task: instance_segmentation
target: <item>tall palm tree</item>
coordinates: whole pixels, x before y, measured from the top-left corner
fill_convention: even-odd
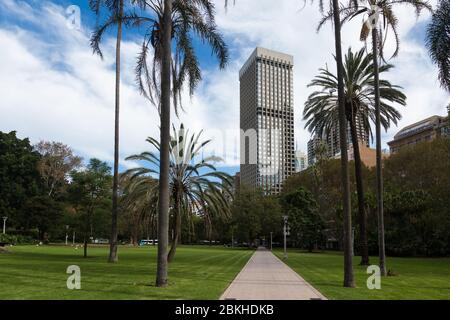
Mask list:
[[[167,286],[167,257],[169,218],[169,169],[170,163],[169,156],[171,99],[177,113],[183,86],[187,83],[191,96],[202,77],[193,43],[193,36],[197,36],[201,40],[211,46],[213,53],[219,60],[220,68],[224,68],[228,60],[228,52],[227,47],[215,24],[215,8],[211,0],[133,0],[132,3],[137,4],[143,11],[141,16],[134,16],[134,25],[145,28],[145,34],[136,68],[136,77],[141,93],[149,99],[160,111],[160,140],[161,144],[160,155],[159,188],[158,229],[158,257],[156,286]],[[151,65],[148,64],[150,49],[153,53]],[[172,42],[174,47],[172,51]]]
[[[369,265],[367,238],[367,216],[364,201],[364,190],[362,178],[357,122],[360,121],[363,125],[363,131],[372,133],[370,123],[376,122],[374,80],[375,76],[374,72],[372,54],[365,54],[365,48],[354,54],[349,48],[344,60],[344,82],[346,119],[350,128],[351,137],[354,153],[354,160],[357,191],[361,246],[362,254],[361,265]],[[316,76],[308,86],[317,87],[321,90],[313,92],[305,103],[304,116],[307,121],[305,127],[320,136],[329,135],[337,123],[338,115],[338,98],[336,94],[338,85],[336,75],[327,69],[320,69],[320,75]],[[401,117],[400,113],[391,105],[395,103],[405,106],[406,96],[400,91],[400,87],[391,84],[386,80],[380,80],[381,123],[387,131],[391,123],[396,124]],[[388,64],[380,67],[380,73],[389,71],[393,66]]]
[[[122,33],[123,25],[126,21],[124,10],[124,0],[90,0],[89,5],[98,17],[100,16],[102,7],[106,7],[109,13],[109,17],[100,25],[98,25],[92,35],[90,42],[94,52],[103,58],[103,54],[100,47],[104,32],[113,26],[117,26],[116,41],[116,50],[115,54],[116,63],[115,94],[115,113],[114,148],[113,190],[112,199],[111,232],[110,239],[110,251],[108,261],[112,263],[119,261],[117,252],[118,248],[117,240],[118,232],[117,224],[118,216],[118,204],[119,168],[119,130],[120,122],[119,118],[120,110],[120,82],[121,60],[121,51]]]
[[[398,20],[393,10],[396,7],[402,5],[412,5],[414,8],[418,17],[423,9],[432,10],[427,1],[421,0],[350,0],[348,6],[340,8],[339,13],[343,18],[342,23],[359,16],[363,16],[363,22],[360,34],[360,40],[366,42],[370,34],[372,38],[372,44],[373,64],[375,77],[374,86],[375,90],[376,140],[377,201],[379,253],[379,264],[381,271],[381,275],[386,276],[386,270],[385,244],[384,235],[384,220],[383,197],[382,156],[381,143],[381,131],[379,67],[379,62],[380,58],[384,60],[384,44],[387,37],[387,33],[390,29],[394,35],[396,47],[392,57],[397,56],[399,49]],[[331,19],[330,15],[323,18],[318,27],[324,24],[326,20]]]
[[[343,213],[344,221],[343,225],[344,251],[344,287],[354,287],[355,285],[354,281],[352,255],[353,255],[352,244],[352,227],[350,201],[350,188],[348,164],[348,154],[343,151],[341,158],[341,167],[343,206]],[[344,96],[343,73],[342,51],[341,44],[341,22],[339,16],[339,0],[330,0],[330,13],[333,18],[335,47],[335,54],[337,66],[338,93],[339,111],[338,117],[340,132],[340,146],[341,150],[347,150],[347,131],[345,115]],[[323,13],[324,9],[324,0],[318,0],[320,12]],[[228,6],[228,0],[225,0],[225,6]]]
[[[200,213],[205,216],[205,221],[211,221],[213,216],[229,217],[230,208],[227,199],[232,197],[232,178],[225,173],[216,170],[213,163],[221,159],[214,157],[209,157],[202,160],[200,156],[203,149],[211,140],[200,142],[201,133],[189,135],[182,125],[178,131],[174,129],[170,145],[169,193],[173,219],[173,234],[171,248],[167,257],[169,262],[173,260],[181,234],[181,227],[183,214],[189,220],[195,213]],[[126,174],[131,176],[131,182],[136,181],[133,186],[141,195],[131,191],[133,197],[149,199],[143,203],[156,203],[158,199],[157,185],[149,188],[138,188],[145,184],[149,185],[154,181],[151,174],[159,174],[158,169],[153,168],[160,168],[160,160],[158,156],[161,146],[159,142],[152,138],[146,139],[158,152],[146,152],[128,157],[127,160],[142,161],[146,162],[148,166],[129,169]]]
[[[434,12],[430,23],[427,29],[427,45],[430,57],[434,63],[438,66],[439,72],[439,80],[442,87],[450,93],[450,17],[450,0],[440,0],[438,7]]]

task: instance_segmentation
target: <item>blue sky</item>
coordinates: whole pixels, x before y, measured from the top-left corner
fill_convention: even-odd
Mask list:
[[[16,130],[21,137],[29,137],[34,144],[42,139],[64,142],[85,158],[97,157],[111,163],[113,152],[114,64],[114,33],[107,34],[103,48],[105,55],[104,61],[93,55],[89,46],[89,37],[97,20],[88,8],[86,0],[39,1],[1,0],[0,5],[0,73],[0,131]],[[241,0],[225,14],[222,0],[216,0],[217,23],[230,49],[230,62],[226,70],[220,71],[208,48],[197,42],[196,47],[201,63],[204,79],[192,99],[185,93],[183,98],[186,111],[177,119],[173,117],[175,123],[182,122],[193,131],[204,130],[204,137],[214,139],[208,152],[224,157],[223,169],[231,174],[237,171],[239,163],[238,131],[239,127],[239,90],[238,71],[254,48],[260,46],[294,55],[295,133],[297,144],[301,150],[306,150],[306,144],[310,136],[303,128],[302,112],[304,103],[311,90],[305,86],[325,64],[333,65],[333,31],[328,25],[318,34],[314,31],[320,16],[316,7],[291,0]],[[400,21],[399,27],[401,46],[399,57],[391,62],[397,67],[387,76],[393,83],[403,86],[408,99],[408,106],[402,110],[403,118],[397,127],[393,127],[383,134],[384,146],[401,127],[434,114],[445,114],[450,96],[438,86],[436,68],[429,59],[423,42],[430,15],[426,12],[417,20],[413,10],[402,7],[396,11]],[[123,46],[121,132],[121,168],[126,169],[136,164],[123,161],[126,156],[146,150],[145,137],[150,136],[158,137],[158,116],[156,111],[136,90],[133,71],[141,35],[137,30],[127,30]],[[360,21],[354,21],[343,28],[343,48],[359,49],[363,44],[358,41]],[[70,30],[67,26],[65,10],[70,5],[78,5],[81,10],[81,30]],[[393,42],[388,40],[386,51],[393,50]]]

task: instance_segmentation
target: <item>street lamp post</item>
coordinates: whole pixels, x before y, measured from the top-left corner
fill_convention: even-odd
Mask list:
[[[355,254],[354,255],[355,247],[355,229],[353,226],[352,231],[352,240],[351,255],[354,256]]]
[[[288,216],[286,215],[283,216],[284,222],[284,226],[283,230],[284,238],[284,259],[286,259],[288,258],[287,251],[287,237],[290,233],[290,229],[288,225]]]
[[[270,232],[270,249],[272,252],[273,245],[273,241],[272,240],[273,236],[273,232]]]
[[[3,218],[3,234],[7,233],[6,232],[6,220],[9,218],[5,216]]]
[[[65,243],[66,247],[68,244],[68,233],[69,225],[66,225],[66,230]]]
[[[232,227],[231,229],[231,248],[235,247],[234,246],[234,231]]]
[[[75,231],[73,231],[73,240],[72,243],[74,247],[75,244]]]

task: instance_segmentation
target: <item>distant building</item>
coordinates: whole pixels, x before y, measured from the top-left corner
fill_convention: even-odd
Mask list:
[[[308,168],[308,159],[307,154],[299,150],[295,151],[295,172],[300,172]]]
[[[363,143],[359,143],[359,150],[361,161],[364,165],[370,168],[375,167],[376,165],[376,149],[371,148],[367,147],[368,146]],[[349,161],[354,161],[354,150],[352,145],[351,145],[348,152],[348,157]],[[388,157],[389,157],[389,152],[388,154],[387,150],[382,150],[382,158],[384,159]]]
[[[402,129],[394,136],[394,140],[388,142],[389,147],[392,154],[396,153],[403,148],[409,146],[425,141],[431,141],[439,137],[443,137],[450,138],[450,104],[447,108],[447,116],[441,116],[435,115],[410,125]]]
[[[315,135],[308,141],[307,146],[307,152],[308,166],[311,166],[318,161],[318,151],[321,146],[321,145],[325,146],[325,142],[320,138],[316,135]]]
[[[240,178],[240,172],[237,172],[234,177],[234,188],[233,193],[236,194],[239,192],[240,188],[241,179]]]
[[[241,138],[241,161],[240,178],[242,184],[255,188],[261,188],[267,192],[275,194],[280,192],[283,181],[294,173],[295,166],[294,151],[294,135],[293,56],[258,47],[254,51],[241,69],[239,74],[240,84],[240,127],[244,134]]]
[[[332,127],[328,135],[324,134],[320,137],[316,134],[309,140],[308,145],[308,165],[310,166],[317,162],[320,157],[329,158],[340,158],[341,151],[340,146],[339,123],[335,123]],[[358,117],[356,125],[358,140],[361,145],[368,149],[370,145],[369,140],[370,133],[365,129],[362,121]],[[350,128],[348,125],[347,141],[348,139],[348,150],[352,149],[352,145]]]

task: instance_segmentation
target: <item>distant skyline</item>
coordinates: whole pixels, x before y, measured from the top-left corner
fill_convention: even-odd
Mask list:
[[[97,157],[111,163],[113,158],[114,60],[114,34],[107,35],[104,47],[105,58],[103,62],[92,54],[88,40],[95,23],[95,17],[88,9],[84,0],[71,1],[1,0],[0,5],[0,98],[0,131],[16,130],[19,137],[29,137],[33,143],[43,140],[59,141],[69,145],[84,158]],[[225,71],[220,71],[209,50],[200,43],[196,45],[204,72],[204,79],[192,100],[185,92],[184,105],[186,111],[176,123],[183,121],[190,130],[197,131],[204,130],[204,137],[209,139],[211,130],[239,131],[239,69],[254,49],[259,46],[293,55],[296,62],[294,73],[295,94],[295,138],[301,151],[306,152],[310,134],[303,129],[304,123],[302,119],[303,105],[311,90],[307,85],[321,67],[335,68],[333,59],[334,47],[332,27],[328,25],[318,35],[315,30],[320,17],[317,6],[294,1],[252,0],[239,1],[225,12],[222,0],[216,0],[217,22],[230,48],[230,63]],[[424,45],[425,30],[431,14],[424,12],[418,20],[413,9],[401,8],[398,12],[401,49],[398,58],[390,61],[396,66],[388,76],[392,83],[402,86],[407,97],[407,107],[399,109],[403,116],[398,127],[392,127],[383,137],[383,148],[401,128],[432,115],[445,115],[450,96],[438,85],[436,67],[431,63]],[[121,120],[121,169],[134,165],[123,161],[126,156],[147,150],[146,136],[158,137],[158,114],[154,107],[140,96],[134,82],[134,65],[141,38],[137,30],[127,31],[123,47],[123,72]],[[350,47],[357,49],[364,45],[359,40],[359,19],[343,27],[343,51]],[[231,174],[239,170],[239,148],[227,143],[227,154],[232,155],[220,166]],[[70,5],[79,5],[81,10],[81,30],[68,29],[65,10]],[[387,55],[392,51],[393,41],[387,41]]]

